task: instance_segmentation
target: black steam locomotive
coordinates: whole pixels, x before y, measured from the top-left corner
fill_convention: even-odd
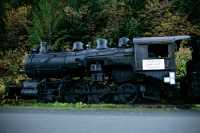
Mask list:
[[[81,42],[75,42],[73,45],[73,50],[69,52],[49,52],[46,43],[42,42],[39,50],[33,50],[32,53],[27,55],[24,61],[24,69],[26,74],[30,79],[23,82],[21,93],[22,98],[36,98],[40,101],[47,102],[59,101],[70,102],[75,102],[98,103],[102,102],[111,103],[133,103],[141,99],[159,100],[160,97],[168,95],[168,92],[175,91],[176,85],[176,75],[175,77],[176,69],[175,60],[176,42],[183,40],[190,39],[190,36],[169,36],[165,37],[154,37],[134,38],[132,41],[125,37],[119,39],[118,47],[113,48],[109,48],[107,39],[97,39],[97,48],[83,48],[84,44]]]

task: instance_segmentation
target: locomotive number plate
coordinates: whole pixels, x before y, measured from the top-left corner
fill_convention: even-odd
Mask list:
[[[164,59],[151,59],[147,60],[142,60],[142,64],[143,70],[164,70],[165,68],[165,63]]]

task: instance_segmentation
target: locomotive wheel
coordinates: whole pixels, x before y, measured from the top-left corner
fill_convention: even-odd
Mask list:
[[[100,101],[100,99],[98,95],[88,95],[88,103],[99,103]]]
[[[82,87],[80,83],[72,82],[71,83],[66,85],[65,88],[62,93],[62,96],[65,102],[72,103],[81,102],[82,100],[81,94],[80,93],[83,89],[83,85]]]
[[[99,93],[101,92],[100,88],[101,89],[99,85],[97,84],[93,84],[90,88],[89,90],[91,91],[88,93],[92,93],[88,95],[87,103],[99,103],[100,101],[100,97],[101,97]]]
[[[123,85],[119,86],[117,92],[118,90],[118,94],[114,96],[114,101],[117,103],[122,103],[120,104],[128,103],[130,104],[135,102],[137,100],[138,94],[138,90],[137,86],[129,83],[124,83],[126,84],[121,84]]]
[[[102,84],[93,84],[90,88],[90,93],[92,93],[88,95],[88,103],[95,103],[106,102],[107,100],[107,96],[110,91],[110,87],[106,85]]]
[[[102,92],[101,101],[103,103],[110,103],[112,100],[110,94],[111,90],[112,91],[110,86],[106,85],[105,85],[101,88],[103,88]]]
[[[64,101],[70,103],[76,103],[79,96],[77,95],[69,95],[64,97]]]

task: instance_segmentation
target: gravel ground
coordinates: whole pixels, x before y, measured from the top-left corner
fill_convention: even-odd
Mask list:
[[[200,133],[200,125],[199,127],[200,119],[200,111],[183,111],[158,111],[151,112],[145,111],[138,112],[120,111],[97,111],[92,110],[88,111],[68,110],[67,111],[63,110],[42,109],[38,109],[6,108],[0,108],[0,133],[63,133],[123,133],[184,133]]]

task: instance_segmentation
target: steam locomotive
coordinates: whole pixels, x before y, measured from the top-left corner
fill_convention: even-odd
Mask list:
[[[41,42],[39,49],[31,50],[33,51],[24,58],[24,69],[26,74],[29,78],[29,80],[23,81],[22,88],[19,92],[23,98],[37,98],[38,101],[48,102],[61,101],[73,103],[74,102],[97,103],[133,103],[143,99],[156,100],[160,100],[161,97],[169,96],[171,92],[175,91],[176,85],[176,73],[175,52],[177,47],[176,42],[190,39],[190,36],[168,36],[164,37],[150,37],[134,38],[131,40],[125,37],[120,38],[117,46],[109,49],[107,40],[101,38],[96,40],[97,48],[84,48],[84,44],[81,42],[74,42],[72,51],[68,52],[50,52],[47,47],[47,43]]]

